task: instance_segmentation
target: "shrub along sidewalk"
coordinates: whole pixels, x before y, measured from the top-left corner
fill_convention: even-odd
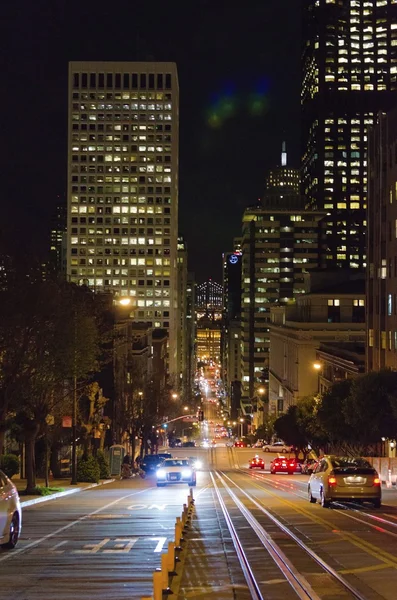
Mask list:
[[[26,479],[21,479],[14,476],[12,480],[17,489],[19,494],[22,507],[31,505],[59,497],[79,492],[83,490],[113,482],[115,479],[109,479],[101,481],[98,483],[78,483],[78,485],[70,485],[70,479],[50,480],[50,488],[45,488],[45,479],[37,479],[37,495],[23,495],[26,488]]]

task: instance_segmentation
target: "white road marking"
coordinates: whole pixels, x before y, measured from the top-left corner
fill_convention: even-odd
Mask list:
[[[158,542],[154,551],[156,553],[157,553],[161,552],[165,543],[167,539],[166,537],[154,537],[149,539],[154,541],[158,540]]]
[[[4,556],[0,556],[0,562],[4,562],[4,561],[15,557],[29,549],[36,546],[45,541],[52,538],[58,534],[89,518],[93,515],[98,514],[102,510],[104,510],[112,506],[117,503],[137,494],[145,493],[151,488],[147,488],[127,495],[117,499],[106,505],[86,515],[84,515],[72,522],[39,539],[32,542],[21,548],[15,550],[11,553],[5,553]]]
[[[67,543],[67,540],[63,540],[65,541],[61,541],[53,546],[50,550],[51,553],[56,554],[63,554],[64,552],[64,550],[58,550],[59,547]]]
[[[145,504],[133,504],[128,507],[128,510],[146,510],[144,509],[153,510],[151,509],[164,510],[169,505],[165,504],[160,505],[156,504],[149,505]]]
[[[111,554],[112,553],[128,553],[132,548],[139,538],[116,538],[115,541],[118,542],[123,542],[120,544],[115,544],[115,548],[113,549],[109,549],[103,550],[103,553]]]

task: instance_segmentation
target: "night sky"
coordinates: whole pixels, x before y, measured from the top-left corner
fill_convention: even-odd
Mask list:
[[[50,219],[59,195],[66,192],[67,120],[67,64],[69,60],[142,60],[175,61],[178,67],[180,90],[180,177],[179,216],[180,230],[188,244],[190,269],[195,271],[197,280],[221,277],[221,253],[232,249],[232,238],[240,234],[242,211],[262,195],[266,170],[278,163],[282,138],[287,140],[290,164],[299,167],[300,87],[300,0],[248,0],[244,2],[229,2],[218,0],[120,0],[116,2],[60,0],[21,0],[17,2],[5,2],[2,8],[2,91],[1,97],[2,181],[2,216],[0,227],[2,245],[28,248],[32,256],[48,250]]]

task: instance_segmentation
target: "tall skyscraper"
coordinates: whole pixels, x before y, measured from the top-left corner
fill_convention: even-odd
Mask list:
[[[176,65],[172,63],[138,62],[71,62],[69,66],[68,198],[68,233],[67,272],[72,282],[84,283],[98,291],[111,291],[115,297],[131,300],[131,319],[147,322],[154,328],[165,328],[169,334],[169,364],[171,372],[176,372],[177,227],[178,221],[178,111],[179,95]]]
[[[51,271],[63,276],[65,276],[66,270],[66,256],[67,234],[67,209],[65,195],[57,197],[57,204],[51,219],[50,250],[49,263],[49,267]]]
[[[366,353],[367,371],[379,370],[386,367],[396,370],[397,366],[397,108],[385,115],[379,115],[377,126],[371,132],[369,143],[369,183],[368,206],[368,262],[366,288],[367,355]]]
[[[303,0],[303,38],[302,91],[303,134],[302,175],[303,192],[310,208],[327,211],[327,262],[335,267],[362,268],[366,264],[365,251],[367,176],[367,131],[374,122],[378,111],[387,110],[394,103],[397,84],[397,0]]]

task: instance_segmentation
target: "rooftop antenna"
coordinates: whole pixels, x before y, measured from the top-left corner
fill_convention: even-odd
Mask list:
[[[281,162],[281,166],[284,167],[287,165],[287,156],[286,147],[286,143],[284,140],[282,143]]]

